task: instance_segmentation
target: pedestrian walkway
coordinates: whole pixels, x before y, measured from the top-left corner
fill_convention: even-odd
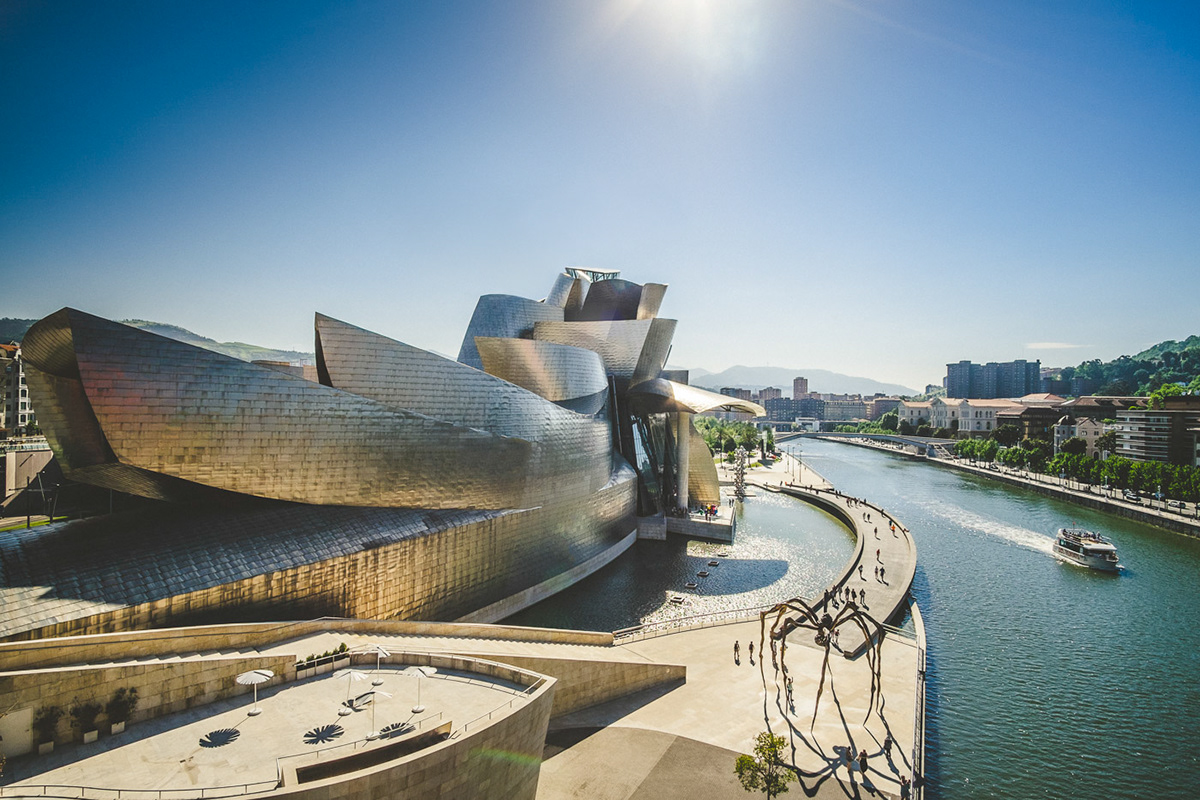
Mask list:
[[[871,670],[867,659],[830,658],[822,698],[816,698],[826,648],[815,645],[811,631],[795,631],[787,638],[786,673],[758,652],[762,630],[759,620],[665,634],[614,647],[646,659],[687,665],[687,682],[672,688],[656,688],[552,720],[538,798],[584,797],[623,800],[627,798],[746,797],[732,778],[737,754],[751,752],[755,735],[766,729],[788,740],[788,757],[801,782],[792,789],[810,797],[899,796],[899,777],[911,775],[917,696],[917,642],[893,634],[885,637],[881,651],[879,703],[871,707]],[[868,769],[848,768],[842,756],[849,749],[868,752]],[[890,759],[883,755],[884,741],[890,736],[894,743]],[[793,681],[792,704],[787,701],[786,678]],[[740,660],[733,659],[733,641],[740,642]],[[757,648],[753,661],[748,654],[751,640]]]

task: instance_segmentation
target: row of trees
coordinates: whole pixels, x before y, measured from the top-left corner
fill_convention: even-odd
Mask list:
[[[1162,492],[1168,498],[1200,503],[1200,468],[1184,465],[1138,461],[1116,456],[1102,460],[1085,454],[1086,444],[1080,439],[1070,439],[1063,443],[1060,453],[1054,455],[1048,442],[1026,438],[1018,446],[1002,447],[995,439],[972,439],[956,442],[955,451],[958,456],[988,463],[997,462],[1007,466],[1052,475],[1063,475],[1080,482],[1146,493]],[[1113,441],[1103,442],[1104,438],[1114,434],[1105,434],[1101,439],[1101,449],[1112,450]]]
[[[765,436],[753,422],[742,422],[718,419],[713,417],[697,416],[692,418],[696,427],[713,453],[731,453],[740,446],[751,452],[758,450],[774,451],[775,445],[772,428],[766,428]]]

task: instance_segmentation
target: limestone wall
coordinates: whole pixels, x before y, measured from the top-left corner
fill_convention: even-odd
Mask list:
[[[45,706],[58,706],[65,712],[59,722],[55,739],[56,744],[64,744],[74,739],[69,710],[74,703],[94,702],[103,707],[119,687],[137,688],[139,697],[138,706],[130,720],[135,722],[185,710],[197,706],[251,692],[252,687],[239,685],[234,681],[237,675],[250,669],[265,668],[276,672],[275,678],[259,687],[259,691],[294,677],[294,660],[286,656],[269,657],[256,654],[252,657],[206,658],[165,662],[82,665],[0,673],[0,695],[6,708],[32,708],[34,714]],[[97,718],[97,729],[107,730],[109,719],[103,714]]]
[[[0,643],[0,672],[186,653],[236,650],[272,645],[280,641],[327,631],[451,637],[457,639],[509,640],[519,642],[542,642],[606,646],[614,643],[611,633],[480,624],[326,618],[314,620],[283,623],[273,622],[202,626],[187,628],[133,631],[85,636]]]
[[[295,800],[376,800],[384,797],[394,800],[452,798],[466,800],[535,800],[543,748],[555,689],[552,682],[535,692],[529,702],[515,705],[511,712],[495,720],[481,720],[458,736],[419,753],[349,776],[334,777],[294,787],[286,786],[265,796]]]

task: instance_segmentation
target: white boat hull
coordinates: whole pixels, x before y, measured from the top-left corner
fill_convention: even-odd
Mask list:
[[[1118,572],[1121,564],[1107,560],[1103,557],[1076,553],[1056,544],[1052,547],[1055,555],[1063,560],[1076,565],[1092,569],[1109,572]]]

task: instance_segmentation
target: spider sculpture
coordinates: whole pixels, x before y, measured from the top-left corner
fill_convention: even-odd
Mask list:
[[[870,700],[865,721],[869,718],[878,697],[881,713],[884,703],[881,693],[881,651],[883,629],[879,622],[865,612],[853,601],[844,602],[835,617],[825,611],[819,614],[820,604],[811,606],[800,598],[792,598],[760,613],[760,653],[767,637],[767,619],[774,614],[774,620],[768,636],[773,642],[785,642],[788,634],[797,629],[813,630],[816,644],[825,648],[813,715],[813,726],[822,694],[829,663],[833,631],[846,624],[856,625],[862,632],[868,645],[866,653],[871,672]],[[782,668],[786,674],[786,648],[781,648],[780,659]]]

